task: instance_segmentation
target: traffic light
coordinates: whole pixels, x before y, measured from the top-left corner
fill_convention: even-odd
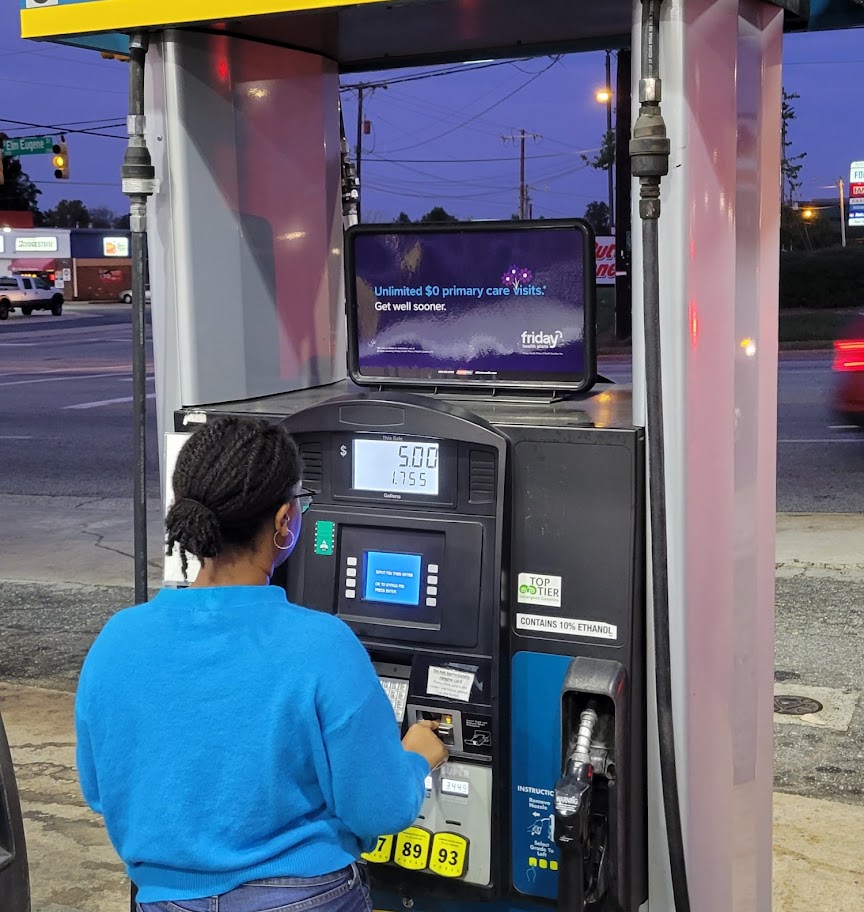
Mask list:
[[[52,150],[54,154],[52,159],[52,163],[55,170],[54,175],[56,179],[69,179],[69,161],[67,144],[64,140],[54,144]]]

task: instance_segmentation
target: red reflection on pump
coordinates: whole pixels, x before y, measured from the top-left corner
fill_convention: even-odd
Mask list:
[[[689,329],[691,342],[691,346],[695,348],[698,342],[699,326],[699,322],[698,309],[695,301],[691,301],[689,305],[688,311]]]
[[[216,74],[219,81],[225,83],[229,80],[230,73],[228,61],[225,57],[221,57],[217,62],[216,67]]]

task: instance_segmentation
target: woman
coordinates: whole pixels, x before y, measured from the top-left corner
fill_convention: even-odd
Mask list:
[[[185,572],[188,553],[203,562],[197,580],[187,589],[161,591],[151,602],[117,613],[101,632],[83,665],[76,702],[77,758],[82,791],[91,808],[103,815],[110,838],[138,889],[139,912],[260,912],[301,907],[328,912],[371,912],[370,897],[357,860],[383,834],[397,832],[414,822],[423,801],[425,776],[447,756],[430,723],[413,725],[400,744],[393,711],[361,643],[341,620],[288,603],[283,589],[268,585],[276,567],[291,554],[312,495],[300,487],[301,461],[295,443],[282,427],[227,417],[204,426],[181,449],[173,478],[175,501],[166,518],[168,549],[179,548]]]

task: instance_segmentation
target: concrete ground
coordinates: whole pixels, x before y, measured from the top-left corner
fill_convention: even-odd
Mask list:
[[[34,498],[0,494],[0,513],[4,532],[0,568],[0,700],[16,766],[27,828],[34,912],[126,912],[129,888],[99,819],[82,806],[74,766],[73,697],[77,672],[90,642],[112,612],[132,601],[129,501],[94,498]],[[815,908],[854,912],[864,909],[864,708],[859,697],[864,687],[858,646],[864,615],[864,566],[860,552],[864,537],[864,516],[778,516],[777,693],[817,698],[825,710],[810,717],[784,718],[776,727],[774,858],[774,912],[810,912]],[[158,586],[160,546],[159,503],[152,502],[150,527],[151,583]]]

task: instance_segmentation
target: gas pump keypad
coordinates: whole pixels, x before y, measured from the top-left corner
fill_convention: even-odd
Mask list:
[[[401,724],[404,718],[409,686],[409,682],[404,679],[384,677],[379,676],[379,680],[393,708],[397,721]]]

